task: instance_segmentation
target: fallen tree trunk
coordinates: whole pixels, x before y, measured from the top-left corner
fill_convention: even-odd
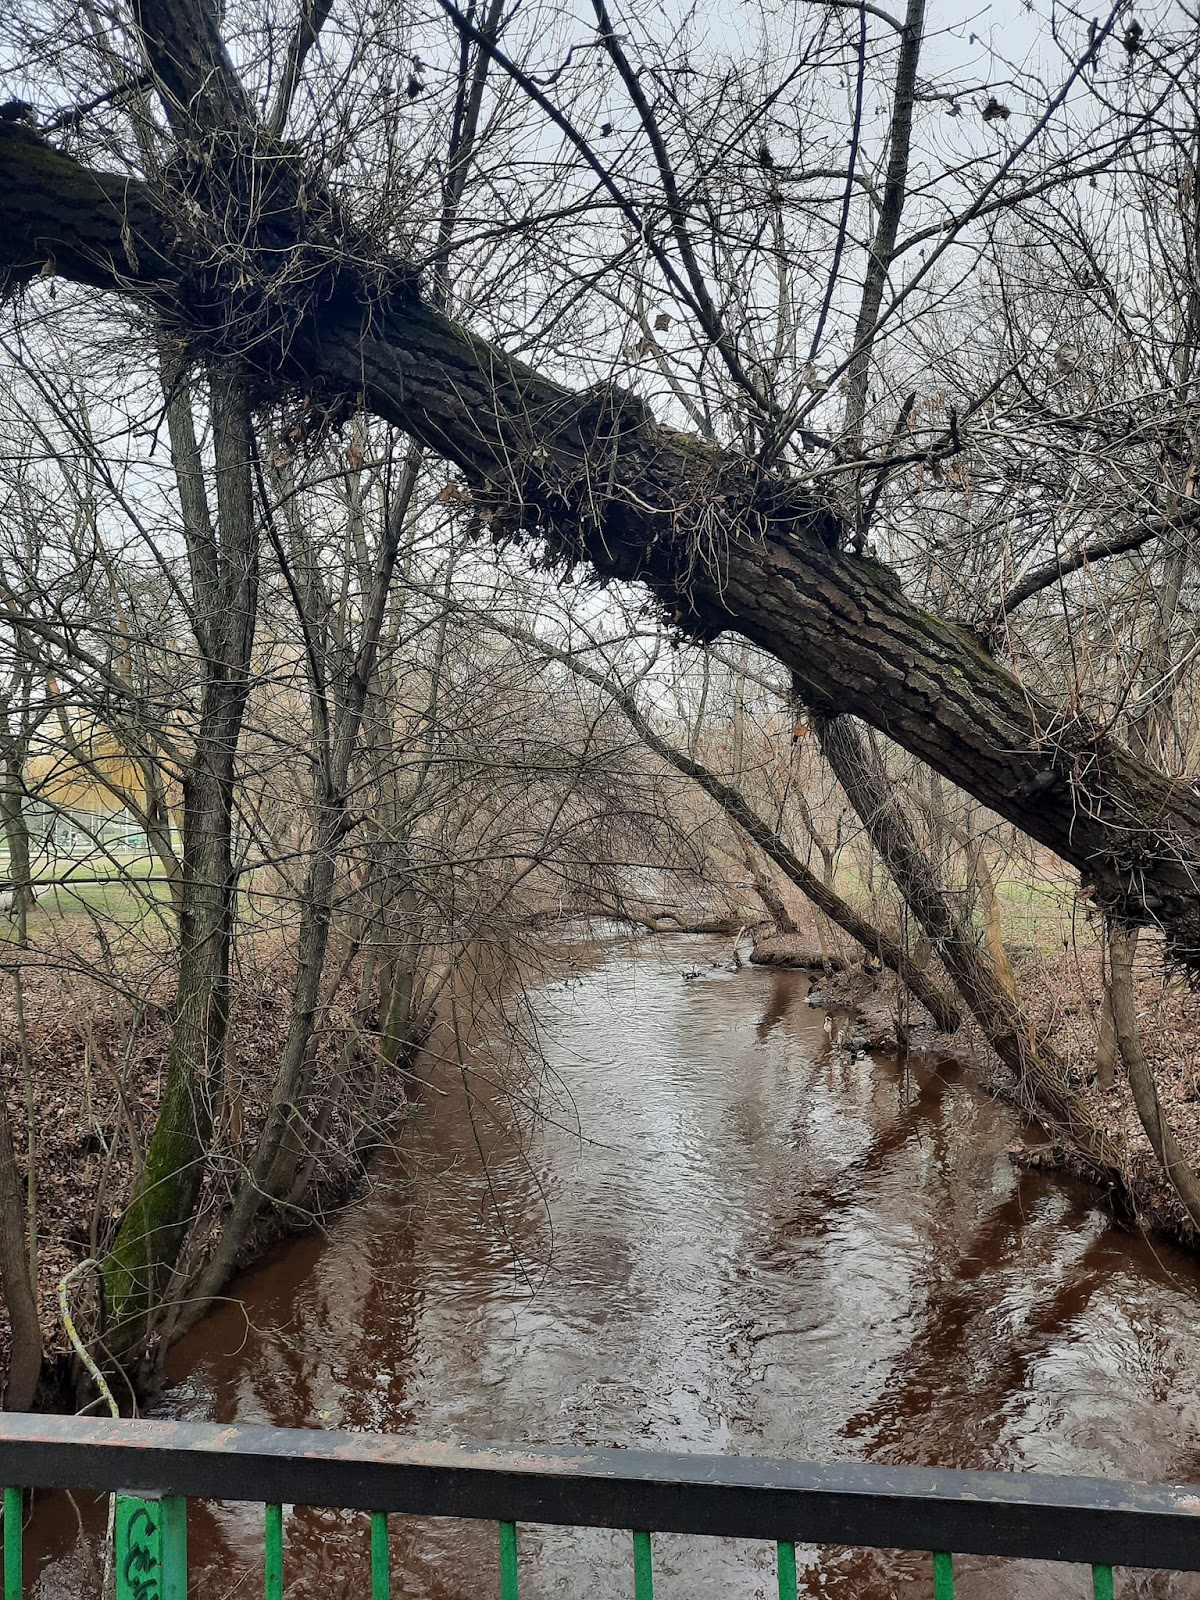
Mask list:
[[[184,171],[177,194],[127,176],[92,172],[19,122],[0,123],[0,271],[22,283],[47,270],[149,305],[195,347],[223,361],[238,360],[259,399],[277,401],[296,395],[334,407],[358,400],[463,471],[481,528],[500,541],[532,543],[563,568],[585,563],[602,576],[647,584],[681,628],[703,638],[733,629],[783,661],[816,711],[858,715],[1079,869],[1096,901],[1124,923],[1161,926],[1176,957],[1200,966],[1200,797],[1132,755],[1086,719],[1029,692],[969,630],[926,613],[906,598],[894,573],[879,562],[839,551],[844,529],[807,484],[656,423],[642,402],[613,384],[575,394],[451,321],[424,297],[406,263],[367,256],[322,187],[256,126],[221,129],[221,161]],[[161,0],[146,42],[166,83],[197,72],[192,98],[200,110],[232,70],[193,0]],[[216,231],[269,211],[269,241],[236,236],[222,258]],[[250,168],[272,197],[256,211],[235,192]],[[168,62],[173,21],[190,48]],[[20,609],[14,596],[0,595],[10,614]]]

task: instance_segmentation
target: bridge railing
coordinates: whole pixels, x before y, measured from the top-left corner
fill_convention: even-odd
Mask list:
[[[282,1600],[286,1557],[282,1507],[292,1505],[354,1509],[370,1516],[371,1600],[390,1600],[388,1516],[394,1514],[481,1519],[498,1523],[497,1568],[501,1600],[518,1600],[520,1524],[628,1529],[635,1600],[652,1600],[654,1533],[750,1538],[775,1544],[780,1600],[796,1600],[796,1544],[891,1548],[930,1553],[933,1600],[953,1600],[955,1554],[1045,1559],[1091,1566],[1094,1600],[1113,1600],[1113,1566],[1200,1571],[1200,1488],[1049,1475],[809,1463],[748,1457],[494,1444],[437,1444],[374,1434],[160,1421],[99,1420],[0,1414],[0,1484],[4,1484],[4,1600],[22,1600],[22,1522],[26,1490],[58,1488],[115,1494],[117,1600],[183,1600],[187,1593],[187,1500],[237,1500],[264,1505],[265,1600]]]

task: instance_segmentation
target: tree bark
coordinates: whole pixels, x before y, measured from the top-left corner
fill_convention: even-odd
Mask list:
[[[743,852],[747,867],[750,872],[756,893],[774,922],[778,932],[787,935],[795,934],[798,929],[769,871],[762,866],[751,846],[747,843]]]
[[[1127,923],[1161,925],[1177,957],[1200,966],[1200,797],[1130,754],[1087,719],[1033,694],[993,660],[977,636],[910,603],[893,572],[873,559],[838,552],[839,520],[809,486],[656,423],[643,403],[614,385],[574,394],[452,322],[424,298],[404,263],[381,261],[371,286],[346,249],[308,300],[264,327],[264,289],[278,271],[280,235],[290,233],[300,254],[310,247],[318,207],[276,205],[270,249],[239,248],[237,288],[216,275],[217,308],[193,287],[210,249],[179,205],[169,217],[139,180],[91,172],[17,122],[0,125],[0,270],[27,281],[49,260],[62,275],[141,300],[217,358],[240,361],[258,396],[280,400],[290,392],[340,401],[352,396],[463,470],[482,522],[496,539],[534,542],[563,567],[583,562],[605,577],[645,583],[682,627],[704,637],[734,629],[790,667],[808,703],[821,712],[857,714],[1078,868],[1095,900]],[[723,523],[715,556],[704,556],[699,524],[716,513]],[[256,294],[257,320],[250,336],[248,298]]]
[[[25,1233],[25,1206],[4,1093],[0,1085],[0,1285],[10,1324],[11,1353],[8,1374],[2,1390],[4,1410],[26,1411],[33,1405],[42,1366],[43,1346],[36,1301],[29,1275]]]
[[[1116,1145],[1091,1115],[1068,1081],[1065,1066],[1047,1041],[1039,1038],[979,948],[972,925],[955,912],[912,833],[893,788],[848,718],[816,721],[823,752],[911,910],[932,941],[940,959],[999,1059],[1008,1071],[1018,1100],[1032,1115],[1069,1135],[1073,1150],[1093,1177],[1124,1191],[1123,1165]]]
[[[3,760],[3,770],[0,776],[0,826],[3,830],[9,853],[9,880],[11,887],[11,916],[14,921],[22,922],[36,900],[32,884],[30,833],[24,807],[24,786],[21,759],[7,756]]]
[[[1137,1013],[1133,971],[1137,945],[1137,931],[1111,924],[1108,930],[1109,982],[1113,1020],[1122,1062],[1127,1073],[1138,1116],[1160,1166],[1175,1191],[1194,1228],[1200,1229],[1200,1183],[1165,1115],[1150,1064],[1145,1055]]]
[[[213,1120],[213,1098],[223,1065],[229,1006],[229,966],[236,881],[233,864],[232,827],[235,767],[247,697],[257,608],[259,532],[250,472],[252,445],[246,396],[240,379],[226,370],[213,373],[210,385],[218,519],[211,521],[206,503],[184,504],[197,633],[205,669],[194,753],[183,779],[183,837],[177,999],[162,1100],[139,1182],[104,1264],[105,1344],[115,1358],[131,1355],[144,1345],[159,1313],[161,1292],[192,1220],[206,1165]],[[181,483],[189,483],[199,460],[186,391],[169,401],[172,452]]]

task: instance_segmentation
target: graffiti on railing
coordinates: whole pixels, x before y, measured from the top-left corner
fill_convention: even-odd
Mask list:
[[[116,1511],[116,1600],[182,1600],[186,1593],[186,1501],[176,1497],[152,1499],[124,1495],[118,1497]]]
[[[128,1523],[126,1533],[126,1546],[118,1580],[118,1593],[123,1589],[129,1600],[161,1600],[161,1559],[159,1545],[159,1525],[146,1505],[139,1505]]]

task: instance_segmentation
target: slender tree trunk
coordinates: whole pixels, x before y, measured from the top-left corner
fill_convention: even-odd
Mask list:
[[[235,767],[246,703],[257,606],[259,532],[251,476],[252,443],[246,394],[238,379],[218,370],[210,381],[218,523],[209,518],[188,398],[176,392],[167,406],[192,568],[194,616],[204,667],[195,749],[183,781],[183,842],[177,999],[162,1101],[138,1186],[122,1221],[103,1268],[107,1349],[119,1359],[134,1355],[147,1339],[159,1313],[159,1297],[191,1224],[208,1157],[214,1099],[223,1065],[229,1010],[229,966],[236,882],[233,865],[232,832]]]
[[[935,946],[939,958],[1008,1073],[1019,1100],[1034,1115],[1069,1134],[1076,1153],[1094,1177],[1124,1189],[1123,1165],[1116,1145],[1083,1104],[1068,1080],[1065,1067],[1047,1041],[1038,1039],[1030,1022],[980,949],[972,925],[954,911],[911,830],[891,782],[848,718],[815,719],[823,752],[912,912]]]
[[[1110,938],[1107,918],[1103,924],[1101,956],[1102,994],[1096,1060],[1096,1079],[1098,1087],[1107,1092],[1115,1086],[1117,1065],[1120,1059],[1120,1051],[1116,1031],[1112,994]]]
[[[1108,929],[1110,976],[1109,988],[1114,1024],[1122,1062],[1126,1070],[1138,1115],[1160,1166],[1177,1195],[1193,1226],[1200,1230],[1200,1182],[1166,1117],[1151,1068],[1145,1054],[1137,1015],[1134,966],[1139,932],[1113,924]]]
[[[9,1368],[3,1390],[4,1409],[23,1412],[32,1406],[42,1368],[43,1346],[34,1289],[29,1276],[25,1231],[26,1213],[5,1096],[0,1085],[0,1285],[10,1325],[11,1352]]]
[[[390,1069],[396,1066],[409,1043],[420,940],[417,926],[418,898],[412,883],[407,881],[395,899],[400,921],[400,944],[391,972],[391,988],[381,1042],[381,1055],[384,1064]]]
[[[9,855],[9,879],[12,894],[11,913],[13,920],[18,920],[32,909],[35,899],[32,883],[31,843],[24,803],[23,763],[20,756],[11,749],[5,754],[0,782],[0,825],[3,829]]]
[[[302,895],[297,967],[287,1033],[263,1131],[236,1193],[216,1247],[189,1294],[187,1310],[172,1319],[172,1331],[178,1333],[191,1324],[228,1278],[264,1201],[294,1193],[295,1175],[306,1149],[297,1126],[297,1108],[307,1094],[314,1028],[331,924],[337,863],[347,824],[347,787],[365,706],[374,679],[380,639],[394,571],[419,470],[419,457],[411,453],[389,514],[377,568],[373,575],[358,648],[341,689],[340,706],[326,740],[318,738],[317,761],[320,788],[314,844]],[[312,611],[301,584],[292,586],[299,620],[309,642],[310,688],[324,699],[326,665],[313,654]],[[281,547],[277,551],[287,570],[287,556]]]

